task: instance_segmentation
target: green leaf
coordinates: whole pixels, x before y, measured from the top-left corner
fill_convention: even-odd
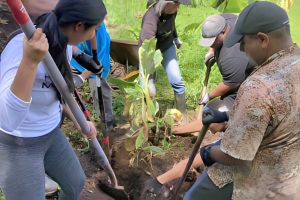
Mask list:
[[[195,31],[199,28],[201,27],[201,23],[192,23],[184,27],[183,32],[186,32],[184,33],[191,31]]]
[[[139,149],[143,146],[144,142],[144,136],[143,129],[141,129],[137,138],[135,144],[136,149]]]
[[[138,99],[143,98],[143,90],[140,85],[136,84],[134,87],[126,88],[124,88],[124,90],[131,100],[140,100]]]
[[[108,79],[108,81],[110,84],[118,86],[120,89],[124,91],[125,87],[126,88],[132,87],[130,88],[136,87],[134,86],[138,84],[134,82],[130,82],[126,81],[116,78],[115,78],[111,76],[109,76]]]
[[[156,50],[156,38],[149,40],[144,40],[143,44],[142,45],[139,49],[139,55],[141,72],[144,74],[144,77],[148,77],[146,76],[152,74],[155,72],[155,68],[156,68],[161,65],[162,57],[161,52],[158,50]]]
[[[155,69],[161,66],[161,65],[163,58],[160,50],[156,50],[154,54],[153,61],[154,59],[154,65]]]
[[[221,12],[226,13],[239,13],[248,5],[258,0],[213,0],[211,6],[212,4],[212,7],[217,9]],[[283,0],[269,0],[267,1],[275,3],[283,8],[288,11],[291,7],[293,3],[293,1]],[[259,0],[261,1],[263,0]]]
[[[168,116],[164,116],[166,117],[164,118],[166,123],[170,126],[173,126],[174,122],[174,120],[172,116],[170,115],[166,115]]]
[[[164,150],[159,147],[155,146],[148,146],[142,149],[147,152],[151,152],[159,155],[165,155],[165,154]]]

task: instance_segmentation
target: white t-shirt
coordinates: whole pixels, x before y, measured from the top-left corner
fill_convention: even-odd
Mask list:
[[[32,91],[32,98],[30,102],[25,102],[14,95],[10,88],[15,76],[21,61],[23,53],[23,44],[24,34],[22,33],[12,39],[7,45],[1,54],[0,71],[0,130],[1,130],[8,134],[20,137],[36,137],[48,134],[60,124],[62,109],[51,79],[47,73],[44,66],[40,62],[36,75]],[[67,51],[68,59],[72,58],[72,47],[68,46]]]

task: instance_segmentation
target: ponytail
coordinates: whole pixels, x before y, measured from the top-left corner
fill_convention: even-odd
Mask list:
[[[61,31],[57,21],[57,18],[54,12],[51,12],[44,14],[37,19],[36,22],[37,27],[39,27],[43,30],[47,37],[49,45],[49,52],[54,60],[58,68],[65,80],[71,92],[73,92],[75,88],[73,80],[73,77],[71,69],[68,61],[67,58],[66,52],[68,41],[62,31]]]

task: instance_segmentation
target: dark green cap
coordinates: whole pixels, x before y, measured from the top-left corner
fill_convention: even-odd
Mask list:
[[[230,47],[237,43],[241,40],[244,35],[250,35],[255,34],[259,32],[268,33],[280,28],[288,24],[289,24],[289,19],[287,14],[285,10],[277,5],[273,3],[264,1],[255,2],[247,6],[240,14],[236,22],[234,27],[226,38],[223,45],[226,47]]]

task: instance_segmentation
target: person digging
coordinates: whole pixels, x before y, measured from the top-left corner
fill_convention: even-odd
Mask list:
[[[185,91],[185,87],[183,79],[182,79],[176,54],[176,47],[180,48],[182,44],[178,38],[178,37],[175,25],[175,21],[178,9],[180,4],[189,4],[191,0],[148,0],[147,4],[148,8],[146,12],[143,17],[141,31],[139,37],[139,47],[142,46],[144,40],[148,39],[157,38],[156,48],[160,50],[162,54],[163,58],[162,64],[166,72],[169,81],[173,89],[175,97],[175,101],[176,105],[179,110],[183,115],[182,124],[187,122],[186,110]],[[150,95],[152,99],[156,96],[155,81],[155,73],[149,77],[148,86]]]
[[[234,28],[234,24],[237,18],[237,16],[233,14],[226,13],[219,15],[214,15],[207,17],[204,21],[202,25],[202,37],[200,40],[200,45],[206,47],[210,47],[205,57],[205,64],[209,69],[216,62],[220,72],[222,76],[222,82],[216,87],[209,92],[204,95],[203,94],[203,98],[199,99],[199,104],[204,105],[210,100],[218,97],[222,100],[229,101],[233,104],[238,89],[241,84],[246,78],[253,68],[254,64],[250,62],[245,53],[241,52],[239,43],[230,48],[224,47],[223,43],[230,31]],[[173,128],[173,134],[179,134],[181,135],[188,134],[200,131],[202,127],[201,119],[197,119],[187,124],[180,125]]]
[[[300,48],[292,41],[288,16],[285,10],[273,3],[264,1],[260,1],[251,4],[242,11],[237,19],[235,27],[226,39],[224,45],[229,48],[239,42],[242,50],[258,64],[255,70],[240,87],[235,102],[233,112],[229,113],[228,127],[222,137],[220,145],[207,148],[204,159],[209,160],[211,166],[218,165],[233,167],[233,180],[234,184],[232,200],[265,199],[280,200],[284,199],[293,200],[299,199],[300,191],[300,159],[300,142],[299,101],[300,89],[299,85],[300,63]],[[199,199],[198,188],[194,185],[184,196],[184,200]]]
[[[168,198],[171,196],[171,192],[169,188],[173,188],[173,186],[169,187],[169,185],[173,183],[173,181],[181,177],[189,159],[185,159],[174,165],[171,169],[155,178],[151,178],[145,182],[142,193],[141,198],[142,199],[153,197]],[[219,181],[219,187],[211,181],[209,177],[205,176],[207,181],[207,187],[202,189],[201,197],[204,199],[212,199],[217,200],[230,199],[232,194],[233,186],[232,181],[231,174],[228,174],[228,178],[225,183],[224,181],[221,185]],[[222,101],[218,99],[214,99],[207,104],[205,108],[208,107],[212,110],[217,110],[221,112],[227,112],[232,109],[232,104],[229,102]],[[223,122],[215,123],[211,123],[211,119],[203,118],[204,123],[209,123],[209,129],[213,134],[216,132],[222,132],[226,129],[227,125],[227,117],[220,120],[220,117],[217,117],[217,119],[213,119],[215,121],[225,121]],[[202,159],[200,154],[197,154],[191,166],[191,170],[197,170],[200,168],[204,167],[206,163]],[[212,143],[205,146],[201,147],[201,151],[209,147],[215,146],[220,144],[220,138]],[[208,173],[205,170],[204,173]]]

